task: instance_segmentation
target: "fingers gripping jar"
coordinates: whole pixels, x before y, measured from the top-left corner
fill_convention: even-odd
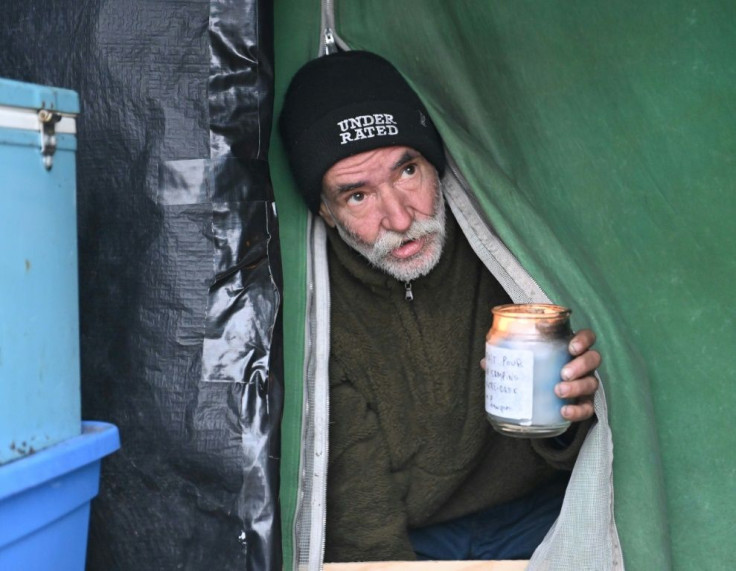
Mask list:
[[[562,434],[571,424],[561,416],[561,407],[572,401],[559,398],[554,392],[554,387],[561,380],[560,371],[571,358],[568,347],[572,332],[569,321],[571,310],[561,306],[548,304],[514,304],[494,307],[492,326],[486,338],[486,388],[485,406],[487,417],[496,431],[509,436],[528,438],[552,437]]]

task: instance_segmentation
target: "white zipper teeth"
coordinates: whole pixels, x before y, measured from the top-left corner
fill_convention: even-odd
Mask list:
[[[313,521],[318,520],[319,526],[312,525],[310,545],[318,546],[310,555],[310,569],[322,570],[325,548],[327,479],[329,443],[329,382],[328,372],[330,344],[330,301],[329,278],[326,254],[326,236],[324,226],[319,218],[316,222],[315,243],[320,247],[315,256],[315,288],[316,356],[314,394],[315,442],[314,477],[315,483],[312,494],[312,507]],[[319,511],[319,517],[315,517],[315,511]]]
[[[320,219],[310,214],[307,231],[307,277],[308,287],[305,352],[305,392],[303,406],[302,434],[303,450],[292,534],[294,544],[293,569],[322,570],[325,545],[326,513],[326,490],[328,457],[329,401],[328,367],[330,326],[330,298],[325,229]],[[309,535],[305,550],[301,549],[297,531]],[[304,521],[305,511],[309,519]]]
[[[308,544],[308,566],[310,571],[321,571],[323,567],[326,529],[326,507],[329,431],[329,390],[328,369],[330,342],[330,294],[326,255],[326,236],[324,227],[319,219],[313,216],[313,231],[310,235],[311,252],[306,252],[313,269],[311,283],[314,289],[311,295],[314,305],[308,315],[314,318],[315,326],[314,336],[315,342],[309,349],[315,353],[313,418],[314,422],[313,474],[309,476],[312,480],[311,503],[310,540]],[[326,55],[327,39],[343,49],[348,49],[335,33],[334,18],[334,4],[332,0],[321,0],[321,23],[319,51],[318,56]]]
[[[299,523],[302,517],[305,491],[304,487],[305,479],[302,472],[305,461],[305,444],[307,440],[309,416],[308,395],[302,394],[302,401],[301,446],[297,486],[297,495],[292,526],[292,570],[299,570],[300,550],[298,534]],[[313,271],[311,265],[310,246],[312,230],[312,219],[310,215],[307,222],[306,236],[307,252],[307,293],[305,313],[305,339],[303,371],[303,393],[308,390],[307,388],[313,380],[310,368],[309,359],[312,349],[312,334],[310,326],[311,307],[313,302]]]
[[[467,182],[459,172],[453,159],[448,154],[448,165],[452,177],[445,176],[445,195],[455,217],[474,251],[492,274],[503,285],[512,286],[505,288],[515,304],[532,302],[549,303],[550,299],[535,280],[530,275],[514,255],[492,231],[485,220],[478,214],[479,208],[472,204]]]
[[[41,123],[38,117],[38,110],[27,108],[16,107],[0,105],[0,128],[6,128],[38,132],[41,128]],[[74,114],[58,113],[61,117],[60,121],[54,125],[54,131],[58,134],[76,134],[76,119]]]

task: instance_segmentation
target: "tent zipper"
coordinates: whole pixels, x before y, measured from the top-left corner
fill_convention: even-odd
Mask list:
[[[331,28],[325,28],[323,35],[323,40],[324,46],[323,51],[323,55],[328,55],[337,52],[334,35]]]
[[[319,512],[318,516],[313,513],[313,519],[310,531],[311,537],[310,542],[309,569],[322,569],[325,549],[326,517],[326,504],[329,439],[329,382],[328,371],[330,344],[330,295],[325,226],[321,219],[315,217],[314,226],[314,243],[322,245],[315,257],[313,276],[314,292],[314,305],[313,312],[315,328],[314,401],[314,438],[315,444],[313,466],[314,482],[312,492],[312,509]],[[316,550],[311,550],[312,545],[319,546]]]
[[[321,35],[318,55],[322,56],[337,52],[338,50],[349,51],[350,49],[346,43],[339,37],[335,30],[334,4],[334,0],[321,0]]]
[[[304,450],[302,457],[303,464],[299,485],[298,513],[309,509],[308,541],[305,554],[295,547],[293,561],[294,569],[313,571],[322,571],[325,548],[326,514],[326,495],[329,434],[329,392],[328,371],[330,332],[330,293],[326,254],[327,250],[325,229],[319,218],[309,215],[310,222],[307,256],[310,274],[308,281],[309,306],[307,312],[308,338],[305,356],[306,384],[313,389],[312,401],[305,395],[303,424]],[[334,4],[332,0],[321,0],[321,33],[318,57],[349,49],[334,31]],[[305,533],[305,529],[297,527],[301,519],[295,513],[293,533],[295,546],[299,545],[298,532]],[[310,461],[306,461],[305,455],[311,455]],[[309,483],[300,481],[309,478]]]
[[[514,303],[550,303],[550,299],[547,295],[490,227],[486,219],[481,215],[482,209],[475,203],[468,185],[451,156],[447,152],[448,168],[443,179],[443,188],[447,202],[463,233],[477,256],[508,293]]]
[[[330,334],[330,298],[326,230],[321,219],[310,214],[307,229],[307,297],[305,341],[304,383],[302,429],[302,447],[298,488],[298,498],[292,530],[293,550],[292,571],[320,571],[323,567],[326,521],[326,488],[328,453],[329,390],[328,373]]]

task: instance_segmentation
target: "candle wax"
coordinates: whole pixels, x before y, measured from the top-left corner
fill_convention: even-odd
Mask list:
[[[554,388],[561,379],[560,370],[571,358],[567,348],[568,339],[538,340],[497,339],[493,344],[487,344],[486,403],[486,411],[495,418],[523,426],[559,426],[569,424],[561,415],[561,407],[570,402],[555,395]]]

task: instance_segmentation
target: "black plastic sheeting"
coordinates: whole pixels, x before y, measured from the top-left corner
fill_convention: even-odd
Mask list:
[[[78,122],[78,213],[82,348],[83,418],[114,422],[120,429],[123,449],[104,460],[100,494],[93,503],[87,569],[244,569],[261,571],[282,568],[278,506],[280,423],[283,398],[280,259],[277,225],[266,157],[272,117],[273,45],[271,2],[228,1],[96,0],[84,2],[37,0],[5,3],[0,70],[1,77],[74,89],[79,92],[83,110]]]

